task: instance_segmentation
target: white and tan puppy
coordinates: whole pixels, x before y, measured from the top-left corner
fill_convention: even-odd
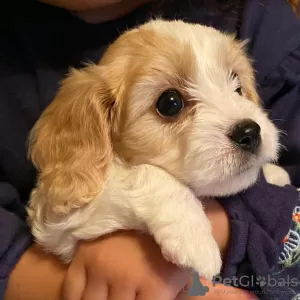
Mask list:
[[[248,187],[254,183],[262,166],[268,162],[276,159],[278,150],[278,132],[259,105],[252,68],[241,44],[232,37],[219,32],[212,28],[175,21],[171,22],[155,20],[124,34],[109,48],[99,64],[88,66],[81,70],[73,70],[65,80],[55,99],[42,115],[32,131],[30,139],[30,155],[39,172],[37,185],[32,194],[29,210],[29,219],[37,242],[66,261],[71,261],[77,240],[90,239],[121,229],[134,229],[150,233],[161,247],[164,256],[176,264],[196,270],[208,279],[220,271],[221,259],[218,247],[212,235],[210,224],[204,212],[200,199],[205,196],[223,196],[236,193]],[[278,184],[288,183],[289,179],[281,168],[271,165],[268,172],[283,174]]]

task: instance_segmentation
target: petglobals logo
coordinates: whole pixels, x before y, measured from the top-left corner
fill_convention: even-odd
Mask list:
[[[266,277],[261,276],[255,277],[257,276],[248,276],[244,275],[246,276],[227,278],[219,276],[214,276],[212,282],[212,286],[216,286],[218,284],[222,284],[226,286],[231,286],[244,289],[248,289],[253,287],[258,286],[263,289],[264,287],[273,288],[278,286],[280,289],[283,294],[283,290],[298,287],[300,287],[300,279],[290,277],[289,275],[283,278],[276,278],[269,276],[264,276]],[[186,290],[189,296],[204,296],[210,291],[209,287],[205,285],[200,281],[198,273],[194,273],[193,276],[192,284],[188,290]],[[297,297],[292,300],[300,300],[300,293]]]
[[[188,296],[204,296],[208,293],[209,289],[207,286],[206,286],[200,281],[198,273],[194,272],[196,273],[193,273],[192,284],[188,291]]]
[[[244,275],[246,276],[227,278],[223,278],[220,276],[215,276],[213,279],[213,287],[217,284],[221,283],[227,286],[232,286],[236,287],[247,288],[255,286],[258,286],[262,288],[265,287],[272,287],[291,288],[300,286],[300,282],[298,278],[293,278],[288,275],[288,276],[281,278],[276,278],[269,276],[271,275],[265,276],[248,276]]]

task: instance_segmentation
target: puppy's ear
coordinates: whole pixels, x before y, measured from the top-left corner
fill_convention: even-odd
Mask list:
[[[103,78],[103,67],[93,65],[81,70],[72,70],[70,74],[64,81],[55,99],[44,112],[32,130],[29,139],[29,155],[39,172],[37,187],[36,191],[45,199],[52,210],[57,213],[66,214],[73,208],[77,208],[89,202],[100,192],[106,177],[107,169],[112,157],[112,148],[110,136],[111,119],[114,106],[114,100]]]

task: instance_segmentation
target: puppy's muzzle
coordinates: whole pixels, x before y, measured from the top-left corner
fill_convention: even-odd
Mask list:
[[[246,119],[236,124],[232,129],[229,135],[229,137],[234,144],[239,148],[244,151],[251,152],[249,153],[255,154],[257,151],[261,143],[261,133],[260,135],[261,130],[259,125],[257,123],[250,119]]]

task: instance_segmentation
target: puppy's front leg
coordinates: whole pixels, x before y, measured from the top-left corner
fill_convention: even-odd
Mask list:
[[[127,181],[127,187],[132,191],[131,199],[135,199],[130,204],[137,218],[144,223],[157,242],[161,247],[164,257],[174,263],[186,267],[191,268],[208,279],[219,273],[222,263],[218,246],[212,235],[211,226],[209,221],[205,214],[201,203],[187,187],[183,185],[173,177],[161,169],[148,165],[142,165],[137,167],[133,172],[135,176],[130,176],[130,183]]]

